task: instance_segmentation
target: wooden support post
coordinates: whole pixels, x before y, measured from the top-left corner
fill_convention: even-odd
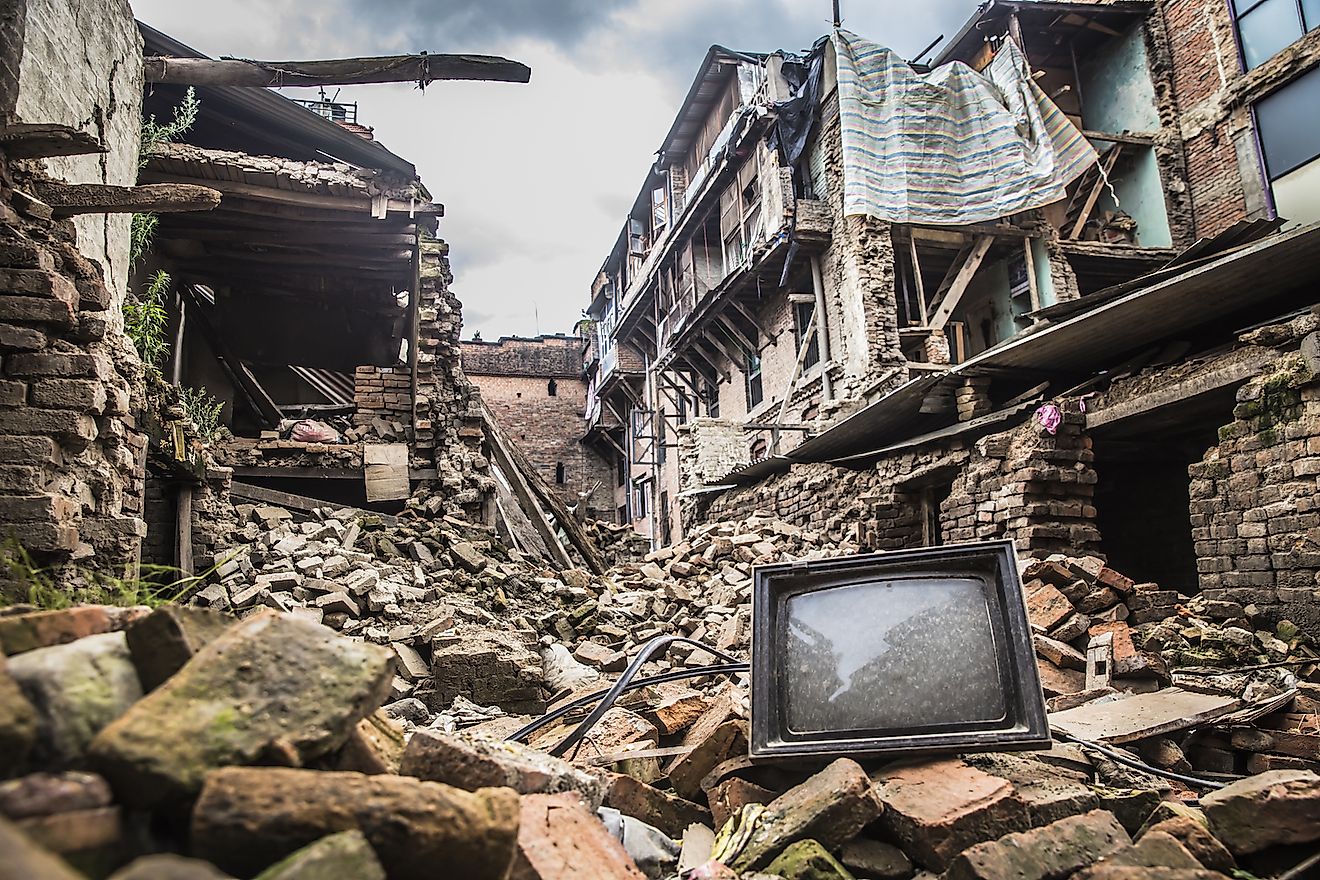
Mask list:
[[[421,53],[423,54],[310,61],[263,61],[152,56],[144,59],[145,83],[262,88],[275,87],[347,85],[402,82],[426,83],[442,80],[468,80],[525,83],[530,81],[531,69],[524,64],[497,56]]]
[[[1030,307],[1033,312],[1041,308],[1039,288],[1035,268],[1035,261],[1033,245],[1034,239],[1024,239],[1024,256],[1028,278]]]
[[[176,565],[183,576],[190,577],[194,575],[192,515],[193,487],[185,483],[179,486],[176,502]]]
[[[925,291],[915,236],[909,237],[911,263],[919,309],[920,326],[928,326],[929,317]]]
[[[980,236],[972,247],[932,316],[928,326],[932,329],[942,329],[949,320],[994,241],[992,236]]]
[[[784,423],[795,385],[801,373],[807,351],[814,340],[813,336],[818,315],[813,308],[812,315],[802,335],[802,342],[799,348],[793,372],[788,382],[776,420],[776,425]],[[777,427],[773,430],[772,454],[778,454],[779,450],[780,433]]]

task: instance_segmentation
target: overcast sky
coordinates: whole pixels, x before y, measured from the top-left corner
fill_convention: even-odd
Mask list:
[[[613,242],[705,53],[712,43],[747,51],[806,48],[829,28],[830,0],[314,0],[130,0],[139,19],[206,53],[275,61],[419,52],[503,54],[533,67],[531,84],[435,83],[423,93],[406,84],[345,87],[339,100],[359,102],[359,121],[374,128],[378,141],[415,164],[434,198],[447,207],[439,235],[450,242],[456,292],[464,303],[464,337],[479,330],[484,338],[569,331],[585,307],[591,282]],[[951,36],[976,7],[976,0],[843,0],[845,27],[911,57],[942,33]]]

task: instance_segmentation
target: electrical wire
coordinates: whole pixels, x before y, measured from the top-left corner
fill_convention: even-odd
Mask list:
[[[647,686],[709,675],[722,674],[733,675],[750,671],[750,664],[745,662],[730,663],[676,670],[636,679],[628,684],[627,691],[637,690]],[[604,689],[571,701],[534,720],[505,738],[506,741],[522,742],[531,734],[575,710],[599,700],[609,693],[609,689]]]
[[[1215,789],[1226,788],[1226,783],[1194,777],[1155,767],[1118,750],[1073,736],[1057,729],[1052,729],[1052,734],[1058,738],[1097,752],[1124,766],[1193,786]]]
[[[511,741],[523,741],[525,737],[574,709],[591,703],[599,699],[600,703],[567,737],[550,751],[551,755],[560,756],[570,747],[581,740],[609,709],[623,692],[642,686],[678,672],[672,680],[712,673],[704,670],[718,670],[722,672],[748,672],[751,666],[720,650],[686,637],[667,635],[654,638],[646,644],[611,688],[578,699],[532,722],[505,738]],[[725,666],[741,667],[735,670],[718,667],[704,667],[692,670],[680,670],[640,680],[634,685],[630,684],[646,661],[657,652],[679,642],[690,644],[726,661]]]
[[[687,643],[713,654],[717,657],[731,663],[739,662],[737,658],[692,639],[682,636],[666,635],[657,637],[648,642],[631,662],[622,675],[592,712],[567,736],[548,752],[555,757],[561,757],[574,745],[581,741],[609,710],[641,668],[654,654],[676,643]]]

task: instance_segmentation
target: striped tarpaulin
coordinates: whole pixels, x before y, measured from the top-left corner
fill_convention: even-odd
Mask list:
[[[983,73],[958,61],[921,75],[894,52],[841,29],[834,33],[842,130],[845,212],[902,223],[965,224],[990,221],[1057,201],[1065,197],[1065,188],[1098,159],[1094,148],[1031,78],[1024,58],[1012,40],[1007,40]]]

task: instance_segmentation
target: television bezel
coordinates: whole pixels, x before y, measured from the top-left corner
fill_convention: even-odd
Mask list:
[[[1002,541],[949,545],[756,566],[753,571],[750,755],[753,759],[868,754],[914,754],[996,750],[1048,749],[1051,739],[1028,615],[1013,541]],[[872,578],[913,573],[959,575],[972,565],[980,565],[977,574],[988,577],[991,630],[1001,665],[1001,683],[1005,691],[1006,716],[1000,723],[974,722],[939,725],[939,731],[913,733],[910,727],[886,735],[882,729],[784,736],[788,729],[783,715],[782,656],[778,641],[781,598]],[[819,583],[824,579],[839,579],[840,583]]]

